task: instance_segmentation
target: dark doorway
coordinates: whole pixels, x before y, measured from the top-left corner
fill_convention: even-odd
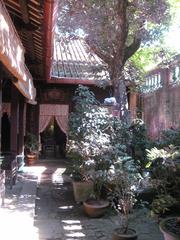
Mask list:
[[[4,152],[9,152],[10,150],[10,121],[7,113],[5,113],[7,112],[3,113],[2,118],[1,135],[1,151]]]
[[[66,154],[66,136],[64,132],[62,131],[57,123],[57,122],[54,116],[52,118],[46,129],[41,133],[42,152],[42,157],[49,158],[47,157],[58,158],[65,158]]]

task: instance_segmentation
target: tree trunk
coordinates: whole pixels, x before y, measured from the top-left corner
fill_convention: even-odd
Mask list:
[[[117,110],[121,111],[120,112],[120,118],[124,123],[128,123],[130,118],[129,117],[128,104],[128,100],[126,88],[125,81],[123,78],[122,73],[122,67],[119,67],[119,64],[118,64],[116,69],[118,70],[114,71],[113,70],[113,74],[111,79],[113,84],[114,90],[114,97],[116,98],[117,104]]]

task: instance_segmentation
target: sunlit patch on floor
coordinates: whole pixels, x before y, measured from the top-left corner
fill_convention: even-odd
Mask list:
[[[65,235],[67,238],[67,240],[73,239],[84,238],[85,236],[84,232],[83,234],[83,229],[81,223],[81,221],[77,220],[62,220],[63,226],[64,232],[65,230]]]
[[[62,175],[66,170],[66,168],[57,168],[53,174],[52,175],[52,182],[55,183],[63,183],[64,181]]]
[[[64,230],[72,231],[73,230],[82,230],[82,226],[78,225],[70,225],[62,227],[64,228]]]
[[[76,238],[79,237],[77,238],[82,237],[86,237],[84,236],[86,235],[81,232],[76,232],[74,233],[66,234],[66,236],[75,238],[76,236]]]
[[[24,167],[24,169],[23,169],[26,176],[28,176],[28,175],[32,177],[33,177],[33,176],[38,178],[39,181],[41,177],[41,175],[47,168],[43,166],[32,166],[30,167],[26,166],[28,167]]]
[[[72,206],[60,206],[59,209],[63,209],[64,210],[69,209],[73,209],[75,207],[71,205]]]

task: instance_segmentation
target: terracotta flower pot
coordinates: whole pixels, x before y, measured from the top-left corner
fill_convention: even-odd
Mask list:
[[[27,163],[29,166],[35,164],[38,158],[38,155],[35,153],[30,153],[32,154],[28,154],[27,153],[26,158]]]
[[[180,224],[177,224],[177,220],[176,222],[177,217],[171,217],[167,218],[161,221],[159,225],[160,229],[160,230],[163,234],[165,240],[180,240]]]
[[[137,235],[136,231],[133,229],[128,228],[128,229],[126,233],[122,233],[122,230],[119,228],[118,228],[114,230],[113,233],[112,240],[136,240],[138,236]]]
[[[104,200],[92,200],[90,199],[88,200],[84,202],[83,201],[84,210],[87,216],[94,218],[96,218],[100,217],[104,215],[106,211],[108,206],[109,206],[109,202]]]

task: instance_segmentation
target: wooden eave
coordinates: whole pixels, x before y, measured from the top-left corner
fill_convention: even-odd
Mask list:
[[[6,0],[4,2],[22,42],[25,49],[25,56],[26,64],[33,77],[33,79],[38,80],[45,81],[49,78],[51,69],[52,49],[53,39],[53,35],[56,18],[58,1],[54,0]]]
[[[0,5],[0,60],[5,68],[11,73],[13,77],[12,81],[23,95],[30,101],[34,103],[35,102],[36,90],[34,87],[32,77],[25,63],[24,58],[24,54],[25,50],[20,39],[18,34],[15,28],[11,18],[3,2],[1,0]]]

